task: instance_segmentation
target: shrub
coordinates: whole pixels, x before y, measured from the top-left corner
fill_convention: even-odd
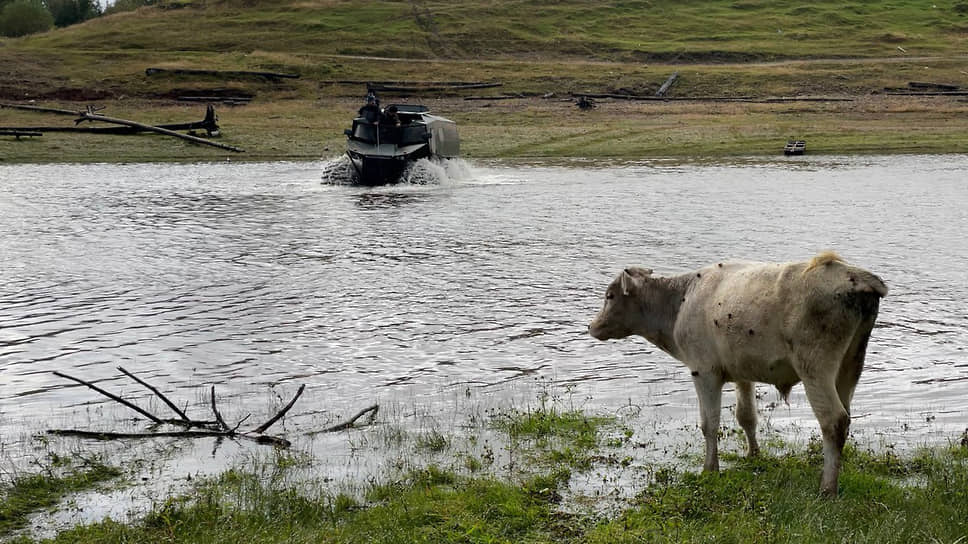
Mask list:
[[[94,0],[46,0],[46,4],[54,19],[54,24],[58,27],[63,27],[82,22],[91,18],[99,16],[101,13],[100,5]]]
[[[0,34],[11,37],[17,37],[47,30],[53,26],[54,19],[51,13],[40,0],[13,0],[5,5],[0,13]]]

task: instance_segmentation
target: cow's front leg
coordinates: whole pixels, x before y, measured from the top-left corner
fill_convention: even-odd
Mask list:
[[[748,446],[748,457],[755,457],[759,452],[759,448],[756,436],[757,415],[756,411],[755,390],[754,384],[750,382],[740,381],[736,383],[736,396],[737,400],[736,411],[736,418],[746,435]]]
[[[721,376],[713,373],[701,373],[693,372],[693,380],[699,399],[702,431],[705,438],[705,454],[704,471],[719,471],[718,450],[718,434],[721,410],[721,401],[723,382]]]

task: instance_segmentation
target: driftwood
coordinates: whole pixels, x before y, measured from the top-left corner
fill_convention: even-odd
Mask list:
[[[496,96],[476,96],[464,97],[463,100],[470,101],[493,100],[504,100],[517,99],[528,98],[523,95],[498,95]]]
[[[242,105],[250,103],[253,97],[241,96],[178,96],[175,100],[185,102],[221,102],[228,105]]]
[[[679,72],[674,72],[660,87],[655,94],[656,97],[660,97],[665,96],[667,92],[671,87],[677,80],[679,76]]]
[[[21,110],[54,113],[65,115],[77,116],[78,112],[74,110],[70,110],[37,106],[5,103],[0,103],[0,108],[19,109]]]
[[[42,133],[37,131],[33,129],[24,129],[17,127],[15,128],[0,128],[0,135],[9,136],[14,136],[18,140],[22,137],[38,137],[43,135]]]
[[[460,81],[412,81],[390,80],[381,81],[367,80],[335,80],[337,81],[321,82],[323,83],[361,85],[371,86],[375,85],[413,87],[437,86],[456,87],[466,87],[473,88],[473,86],[486,85],[501,86],[501,82]]]
[[[797,102],[849,102],[854,100],[853,98],[841,97],[766,97],[760,98],[748,96],[732,97],[658,97],[650,95],[632,95],[608,93],[588,93],[572,94],[576,98],[583,96],[590,98],[607,98],[625,100],[654,101],[668,101],[725,102],[772,103]]]
[[[121,367],[117,369],[148,389],[178,415],[178,419],[164,419],[117,395],[111,393],[88,381],[59,372],[53,372],[57,376],[77,382],[137,412],[156,424],[169,424],[184,427],[183,431],[156,431],[140,433],[127,433],[92,431],[72,429],[48,429],[47,434],[74,436],[104,440],[119,439],[170,437],[194,438],[205,437],[241,438],[254,441],[261,444],[269,444],[281,447],[288,447],[291,443],[284,438],[265,435],[264,432],[287,413],[304,391],[306,385],[301,385],[297,393],[289,403],[266,422],[250,431],[239,432],[239,427],[249,418],[248,414],[232,428],[227,424],[218,410],[216,402],[215,387],[211,387],[210,404],[215,420],[194,420],[156,388]]]
[[[499,87],[504,84],[498,82],[496,83],[484,83],[462,84],[453,85],[449,84],[426,85],[408,86],[400,86],[373,84],[367,84],[368,91],[375,92],[402,92],[409,93],[450,91],[480,89]]]
[[[153,132],[174,137],[195,143],[206,145],[241,153],[245,151],[239,148],[215,142],[194,136],[182,134],[171,130],[123,119],[104,116],[96,113],[90,106],[87,111],[79,112],[80,116],[76,122],[87,120],[104,122],[138,128],[144,131]]]
[[[914,89],[934,90],[941,91],[956,91],[960,89],[960,87],[956,85],[948,84],[924,82],[913,82],[908,82],[908,87]]]
[[[379,405],[373,405],[362,410],[345,422],[334,425],[319,432],[335,432],[344,430],[352,427],[357,420],[367,413],[371,413],[370,420],[372,422],[379,410]]]
[[[147,68],[145,72],[147,76],[160,75],[199,75],[221,77],[225,78],[238,77],[257,77],[271,80],[284,79],[295,79],[300,77],[300,74],[293,74],[257,71],[227,71],[196,69],[175,69],[153,68]]]

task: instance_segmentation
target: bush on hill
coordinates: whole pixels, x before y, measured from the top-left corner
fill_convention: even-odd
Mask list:
[[[82,22],[101,15],[101,6],[94,0],[46,0],[46,4],[54,19],[54,24],[58,27],[63,27]]]
[[[5,5],[0,13],[0,34],[10,37],[18,37],[50,29],[54,23],[54,17],[41,0],[13,0]]]

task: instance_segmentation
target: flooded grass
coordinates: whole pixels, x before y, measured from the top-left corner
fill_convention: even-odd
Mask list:
[[[116,478],[122,474],[118,468],[105,464],[99,459],[86,458],[80,455],[68,456],[51,455],[36,473],[17,476],[7,485],[0,487],[0,539],[25,526],[30,515],[41,510],[54,506],[63,498],[95,487],[104,482]]]
[[[17,543],[171,542],[176,543],[244,542],[265,543],[288,542],[576,542],[830,542],[959,542],[968,532],[968,447],[957,445],[901,453],[860,449],[851,443],[846,450],[839,499],[825,500],[816,492],[822,458],[818,439],[810,440],[806,448],[771,438],[765,456],[751,460],[732,452],[733,431],[726,431],[725,469],[719,475],[692,472],[699,465],[653,464],[629,467],[637,443],[633,431],[614,418],[584,412],[565,397],[541,394],[535,403],[492,411],[476,419],[479,426],[455,430],[432,426],[412,430],[399,425],[378,425],[359,432],[357,448],[363,456],[370,447],[388,450],[392,468],[376,478],[364,478],[351,487],[314,474],[321,460],[303,451],[277,451],[264,454],[214,476],[198,478],[187,490],[156,498],[146,514],[124,521],[109,519],[68,528],[43,540],[20,534]],[[24,521],[26,514],[54,503],[61,497],[119,472],[97,464],[64,481],[43,474],[22,478],[17,485],[47,498],[18,501],[17,515],[7,515],[9,498],[4,501],[4,517]],[[647,475],[632,497],[610,511],[599,508],[573,492],[578,476],[597,478],[616,470],[636,470]],[[606,492],[597,501],[609,500]]]

